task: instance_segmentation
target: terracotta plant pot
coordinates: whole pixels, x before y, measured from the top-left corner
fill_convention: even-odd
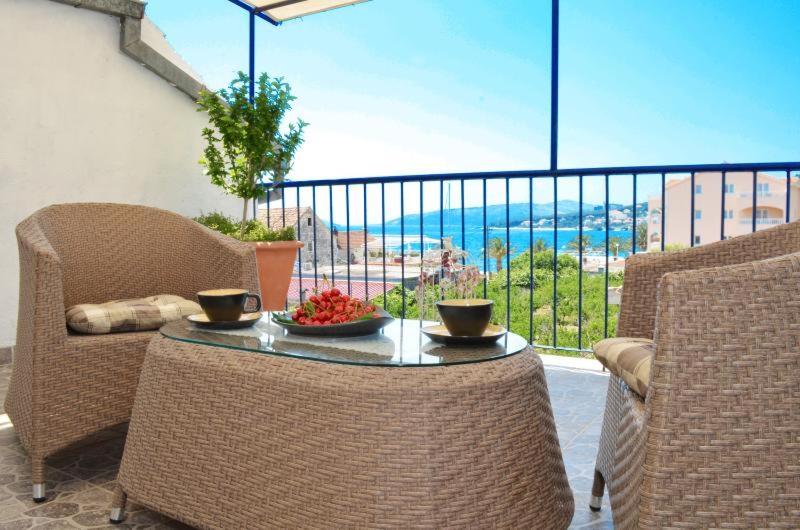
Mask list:
[[[255,243],[260,286],[261,286],[262,309],[268,311],[276,311],[284,309],[294,264],[297,258],[297,251],[304,246],[302,242],[296,241],[279,241],[277,242],[261,242]]]

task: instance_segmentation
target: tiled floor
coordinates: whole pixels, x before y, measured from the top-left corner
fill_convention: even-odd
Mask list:
[[[31,488],[28,460],[7,417],[2,409],[11,369],[9,365],[0,365],[0,529],[52,529],[97,528],[160,529],[189,527],[129,504],[126,521],[120,525],[108,525],[109,503],[124,442],[124,430],[109,431],[87,444],[59,455],[48,462],[47,477],[48,500],[41,504],[33,503],[30,496]],[[608,508],[599,513],[590,512],[587,504],[592,481],[594,460],[599,438],[608,376],[596,370],[596,364],[545,355],[547,378],[570,483],[575,495],[575,514],[570,528],[613,529]]]

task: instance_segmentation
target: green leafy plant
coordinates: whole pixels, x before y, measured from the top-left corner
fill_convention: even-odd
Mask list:
[[[495,260],[496,271],[500,273],[503,269],[503,261],[510,250],[505,241],[498,237],[489,240],[489,243],[487,251],[487,255],[491,258]]]
[[[567,248],[576,252],[580,251],[586,253],[591,247],[591,238],[587,235],[583,235],[581,236],[577,236],[568,242]]]
[[[244,241],[253,242],[262,242],[291,241],[295,240],[295,234],[294,227],[290,226],[278,229],[271,229],[259,220],[252,219],[245,222],[244,231],[242,231],[241,224],[234,219],[219,212],[213,212],[193,218],[195,221],[207,227],[227,235]]]
[[[204,155],[200,160],[212,182],[227,193],[243,199],[243,210],[239,237],[244,240],[247,229],[248,202],[263,197],[267,191],[264,186],[266,180],[272,183],[281,182],[292,166],[295,153],[303,141],[303,131],[307,124],[302,119],[282,129],[283,122],[295,99],[288,84],[281,78],[273,78],[264,72],[257,80],[253,102],[249,98],[249,88],[250,78],[240,71],[228,88],[217,92],[201,91],[198,101],[199,111],[208,113],[210,126],[203,129],[202,135],[206,141]]]

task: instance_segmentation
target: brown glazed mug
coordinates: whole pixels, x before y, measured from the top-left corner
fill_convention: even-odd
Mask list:
[[[482,336],[491,319],[493,304],[493,300],[481,299],[453,299],[451,300],[443,300],[436,302],[437,308],[444,324],[451,336]]]
[[[261,311],[261,300],[259,295],[251,294],[246,289],[215,289],[198,292],[197,296],[199,304],[210,321],[219,322],[229,322],[239,320],[244,311],[248,300],[254,299],[256,304],[250,312]]]

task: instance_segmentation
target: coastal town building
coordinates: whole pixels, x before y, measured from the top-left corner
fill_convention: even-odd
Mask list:
[[[664,245],[699,245],[720,240],[723,230],[725,239],[752,232],[752,218],[755,214],[757,230],[786,222],[787,188],[787,176],[757,173],[755,185],[755,213],[753,209],[753,172],[729,172],[725,174],[724,211],[722,194],[723,190],[722,174],[718,172],[697,172],[694,178],[694,191],[691,176],[667,182],[665,189],[666,217],[663,221],[664,233],[662,235],[662,205],[660,195],[650,196],[648,201],[647,232],[648,250],[659,250],[664,236]],[[794,175],[789,182],[789,221],[797,220],[800,216],[800,184]],[[694,212],[691,211],[692,194],[694,194]],[[692,241],[692,221],[694,228]]]
[[[272,229],[279,229],[285,226],[293,226],[298,240],[305,243],[300,256],[302,264],[313,264],[316,254],[316,261],[318,266],[336,263],[339,256],[338,245],[334,242],[333,249],[331,245],[332,238],[331,229],[310,207],[290,207],[284,208],[276,207],[268,208],[265,203],[258,206],[258,219]]]

